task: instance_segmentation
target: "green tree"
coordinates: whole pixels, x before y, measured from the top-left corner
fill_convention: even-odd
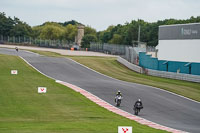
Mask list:
[[[182,24],[191,23],[196,23],[200,22],[200,16],[194,17],[192,15],[192,17],[186,20],[167,19],[161,21],[161,20],[151,23],[146,22],[143,20],[134,20],[129,23],[127,21],[124,25],[110,26],[105,30],[97,33],[98,37],[98,40],[103,43],[114,43],[128,45],[132,45],[133,41],[137,41],[138,39],[138,28],[140,24],[141,28],[140,41],[145,42],[148,44],[146,45],[155,46],[158,44],[158,30],[160,25]],[[116,36],[115,34],[120,35],[122,39],[118,39],[119,42],[117,42]],[[116,41],[113,41],[114,40]],[[122,40],[124,41],[121,41]]]
[[[114,34],[113,37],[109,42],[111,44],[122,44],[123,40],[121,35],[117,34]]]
[[[91,26],[85,26],[84,31],[85,36],[86,35],[90,34],[91,35],[95,35],[95,37],[97,33],[95,29],[90,27]]]
[[[86,48],[90,48],[90,43],[92,42],[96,42],[97,41],[97,37],[96,36],[91,34],[86,34],[88,35],[85,35],[82,39],[81,47]]]
[[[31,36],[34,38],[39,38],[42,30],[42,26],[36,26],[32,27],[32,32]]]
[[[74,43],[75,37],[77,34],[77,26],[75,25],[69,24],[65,27],[64,31],[65,29],[64,34],[64,39],[65,39],[69,41],[73,41]]]
[[[15,19],[13,19],[9,17],[6,17],[6,14],[4,13],[0,13],[0,34],[6,36],[30,36],[32,32],[32,30],[30,26],[24,22],[20,21],[21,20],[16,17],[13,18]]]
[[[5,13],[3,12],[2,14],[0,11],[0,34],[5,36],[9,36],[11,33],[11,31],[14,27],[14,21],[9,17],[7,18]]]
[[[11,30],[11,34],[9,35],[14,36],[31,36],[32,32],[32,28],[27,24],[26,23],[19,20],[18,18],[14,17],[14,21],[15,25]]]
[[[63,38],[64,30],[59,26],[52,24],[46,24],[42,29],[40,34],[40,38],[44,39],[48,39],[53,40],[62,39]]]
[[[70,20],[72,21],[67,21],[63,23],[58,23],[62,25],[62,26],[66,26],[70,24],[72,25],[76,25],[80,24],[80,23],[74,20]]]
[[[116,26],[112,25],[110,26],[105,30],[98,33],[98,40],[102,43],[108,43],[108,41],[112,39],[112,35],[113,31],[111,34],[112,29]]]

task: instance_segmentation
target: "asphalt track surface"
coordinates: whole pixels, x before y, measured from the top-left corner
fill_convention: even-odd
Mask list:
[[[146,119],[157,123],[162,125],[181,130],[194,133],[200,133],[200,103],[192,101],[182,97],[161,90],[153,87],[132,83],[121,81],[114,79],[108,77],[97,73],[69,59],[65,58],[60,58],[41,56],[30,52],[22,51],[16,52],[15,50],[11,49],[0,48],[0,53],[2,54],[17,55],[22,57],[32,65],[40,71],[45,74],[58,80],[64,81],[75,85],[90,92],[95,95],[109,103],[114,105],[114,98],[117,90],[121,90],[123,96],[123,100],[120,109],[128,112],[133,114],[133,105],[135,101],[139,98],[141,99],[144,105],[144,109],[139,113],[139,116]]]

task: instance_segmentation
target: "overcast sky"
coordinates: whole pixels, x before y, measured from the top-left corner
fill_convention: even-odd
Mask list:
[[[124,24],[126,22],[130,22],[133,20],[142,19],[149,22],[155,22],[158,20],[162,20],[170,18],[181,19],[186,19],[192,16],[200,16],[200,0],[0,0],[0,12],[5,12],[7,16],[13,17],[15,16],[32,26],[39,25],[47,21],[63,22],[73,20],[77,21],[90,26],[98,30],[104,30],[110,25]]]

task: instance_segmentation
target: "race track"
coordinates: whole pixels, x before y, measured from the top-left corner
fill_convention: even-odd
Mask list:
[[[132,110],[134,102],[139,98],[143,101],[144,109],[140,112],[139,116],[146,119],[157,123],[162,125],[181,130],[196,133],[200,133],[200,103],[195,102],[161,90],[156,88],[127,82],[121,81],[104,76],[95,72],[76,63],[69,59],[63,58],[58,58],[41,56],[29,52],[21,51],[17,52],[11,49],[0,48],[0,53],[5,54],[16,55],[21,56],[32,65],[45,74],[56,79],[64,81],[73,84],[82,88],[88,91],[111,104],[114,105],[114,98],[117,90],[121,90],[124,98],[122,102],[121,109],[133,114],[133,110]]]

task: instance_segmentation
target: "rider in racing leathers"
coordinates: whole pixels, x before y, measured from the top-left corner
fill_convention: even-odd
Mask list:
[[[120,91],[120,90],[116,93],[116,97],[119,96],[123,97],[122,96],[122,95]],[[115,97],[115,101],[116,103],[116,99]]]
[[[136,108],[138,103],[142,106],[141,107],[140,109],[139,107],[139,112],[141,108],[142,109],[143,107],[142,101],[139,99],[135,102],[134,107],[135,108]]]

